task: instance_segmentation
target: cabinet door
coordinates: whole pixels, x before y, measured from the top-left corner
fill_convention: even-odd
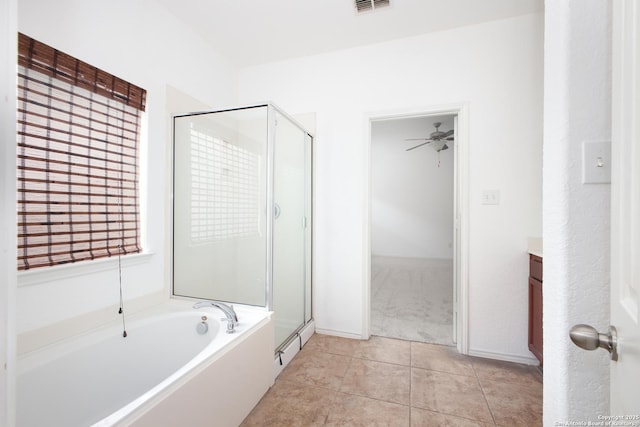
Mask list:
[[[529,279],[529,349],[536,357],[540,362],[541,366],[543,359],[543,345],[542,322],[542,283],[531,277]]]

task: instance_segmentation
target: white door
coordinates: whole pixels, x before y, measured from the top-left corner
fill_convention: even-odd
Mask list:
[[[640,326],[639,321],[640,291],[640,89],[640,4],[637,0],[615,0],[613,4],[612,145],[611,299],[611,324],[617,328],[619,361],[611,363],[611,415],[628,416],[640,416],[640,394],[637,390],[640,377]],[[640,425],[640,419],[630,418],[628,421]]]

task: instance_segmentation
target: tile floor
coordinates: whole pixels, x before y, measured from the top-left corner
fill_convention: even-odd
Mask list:
[[[542,376],[535,367],[460,355],[453,347],[377,337],[362,341],[315,334],[277,379],[274,385],[244,421],[241,427],[260,426],[355,426],[390,426],[407,427],[430,426],[542,426]]]

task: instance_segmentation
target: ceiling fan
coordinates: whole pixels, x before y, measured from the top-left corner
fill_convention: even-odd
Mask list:
[[[440,125],[441,127],[442,122],[436,122],[433,124],[436,130],[429,135],[429,138],[418,138],[406,139],[406,141],[426,141],[405,150],[409,151],[425,145],[429,144],[433,142],[442,142],[439,144],[434,144],[434,149],[438,152],[448,149],[447,141],[453,141],[454,139],[453,135],[455,131],[453,129],[445,132],[439,130]]]

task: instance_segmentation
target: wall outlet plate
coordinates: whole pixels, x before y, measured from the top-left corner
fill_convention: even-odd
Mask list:
[[[500,191],[498,190],[483,190],[482,195],[482,204],[485,205],[499,205],[500,203]]]
[[[583,167],[582,184],[590,184],[611,183],[611,141],[584,141],[582,144],[583,157],[582,162]]]

